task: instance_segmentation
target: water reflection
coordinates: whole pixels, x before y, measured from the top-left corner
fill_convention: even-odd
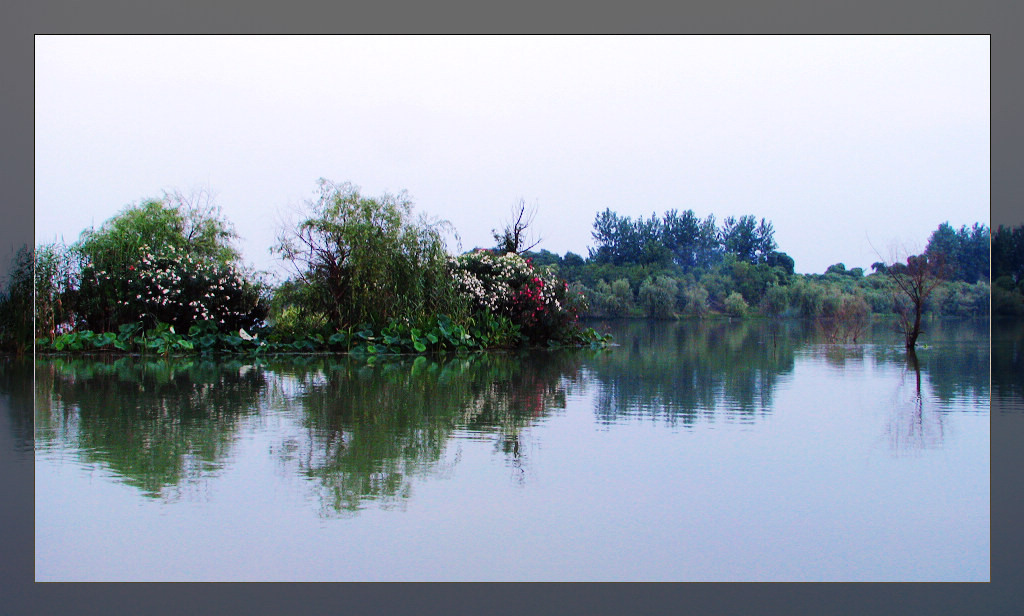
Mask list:
[[[75,359],[39,360],[37,367],[37,439],[41,450],[63,448],[74,451],[83,463],[103,466],[150,497],[175,498],[186,484],[195,484],[215,474],[228,460],[244,419],[261,413],[296,419],[294,427],[274,431],[269,449],[280,468],[314,483],[325,515],[352,513],[373,500],[382,508],[401,507],[411,492],[411,478],[447,473],[458,460],[458,451],[448,460],[444,456],[456,430],[492,440],[514,469],[523,469],[522,429],[565,407],[566,393],[581,387],[580,364],[587,351],[519,355],[486,354],[435,362],[424,357],[393,359],[372,364],[348,358],[304,357],[248,363],[233,360],[223,363],[177,359],[149,361],[126,357],[115,360]]]
[[[373,367],[347,359],[326,359],[300,370],[290,364],[267,364],[266,370],[294,386],[295,393],[284,402],[284,408],[300,411],[304,430],[273,448],[282,464],[316,483],[327,512],[357,512],[370,499],[385,507],[401,507],[411,492],[411,478],[448,472],[459,456],[444,457],[455,430],[468,431],[480,439],[489,435],[516,466],[521,464],[520,432],[524,427],[565,406],[566,391],[578,383],[580,353],[544,353],[526,357],[497,354],[476,355],[440,363],[423,358],[394,360]]]
[[[922,388],[922,371],[919,356],[914,350],[906,353],[906,368],[902,375],[900,386],[901,394],[891,408],[886,428],[890,448],[897,453],[910,453],[939,447],[944,441],[944,416],[932,405],[925,403],[926,395]]]
[[[1024,412],[1024,320],[1015,318],[1000,318],[992,322],[992,379],[993,397],[1002,412]]]
[[[450,476],[461,460],[463,443],[487,441],[505,461],[511,482],[526,482],[537,427],[562,413],[571,399],[588,401],[597,424],[606,431],[626,422],[647,421],[690,429],[715,422],[753,425],[775,412],[779,385],[792,382],[804,357],[829,367],[836,377],[878,369],[897,375],[899,383],[884,430],[894,451],[913,451],[941,446],[945,431],[943,414],[966,406],[951,403],[964,398],[975,403],[988,395],[988,349],[977,337],[988,333],[975,325],[934,325],[930,346],[908,359],[898,338],[877,332],[858,345],[825,345],[811,326],[797,322],[621,322],[609,324],[621,346],[608,350],[475,355],[439,361],[423,357],[380,360],[375,364],[343,357],[296,357],[255,361],[121,358],[49,358],[36,361],[36,439],[40,452],[70,452],[82,463],[103,467],[148,497],[176,500],[234,463],[240,447],[256,438],[283,477],[296,478],[315,495],[322,516],[348,516],[368,506],[403,509],[420,478]],[[0,386],[9,381],[20,369],[10,364],[0,371]],[[993,360],[993,381],[1002,367]]]
[[[12,438],[14,451],[19,455],[30,454],[33,449],[33,404],[32,365],[29,360],[10,356],[0,356],[0,411],[6,420],[7,430]]]
[[[608,424],[636,418],[650,418],[672,425],[692,426],[701,420],[714,421],[720,416],[728,421],[748,423],[772,411],[772,393],[780,378],[793,371],[796,346],[808,335],[806,325],[798,322],[777,323],[719,322],[690,323],[636,322],[619,324],[616,334],[623,346],[600,356],[592,363],[593,377],[600,385],[595,412],[601,422]]]
[[[36,443],[38,448],[57,446],[73,448],[83,463],[99,464],[117,474],[124,481],[152,497],[171,497],[183,482],[217,470],[237,435],[241,417],[257,413],[266,383],[262,372],[236,361],[220,363],[174,359],[147,361],[134,356],[115,359],[41,359],[36,366]]]

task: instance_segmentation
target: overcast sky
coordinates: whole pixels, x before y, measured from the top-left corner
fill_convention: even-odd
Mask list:
[[[503,225],[520,199],[538,209],[534,227],[543,249],[587,255],[595,215],[606,208],[632,217],[691,209],[701,218],[752,215],[772,221],[779,249],[794,257],[797,272],[822,272],[834,262],[867,269],[897,246],[919,251],[940,222],[957,226],[989,222],[989,39],[985,36],[860,36],[490,37],[36,36],[36,241],[73,241],[90,225],[98,226],[127,205],[172,190],[209,189],[240,235],[244,259],[260,269],[280,271],[269,251],[283,215],[314,196],[317,178],[352,182],[370,196],[407,189],[417,211],[450,221],[462,238],[452,252],[493,245],[490,230]]]

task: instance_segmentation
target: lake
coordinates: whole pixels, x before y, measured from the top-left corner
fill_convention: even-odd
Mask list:
[[[618,345],[608,349],[498,353],[448,358],[381,358],[373,364],[341,356],[265,358],[49,357],[35,360],[35,578],[39,581],[989,581],[990,577],[990,394],[989,321],[929,321],[914,361],[887,323],[877,322],[859,344],[829,345],[811,323],[753,321],[607,322],[594,325],[613,334]]]

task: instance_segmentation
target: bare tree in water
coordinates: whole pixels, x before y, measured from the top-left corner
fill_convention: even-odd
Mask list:
[[[894,307],[900,329],[904,335],[906,350],[913,352],[918,338],[921,332],[921,318],[925,302],[941,281],[944,267],[940,257],[922,255],[908,256],[906,263],[895,263],[884,269],[895,285],[894,291]]]

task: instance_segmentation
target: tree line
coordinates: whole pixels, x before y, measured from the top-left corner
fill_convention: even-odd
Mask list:
[[[691,209],[680,213],[674,209],[669,210],[660,217],[652,213],[649,218],[620,216],[609,208],[595,216],[592,235],[596,245],[589,249],[589,260],[601,264],[677,265],[683,271],[710,267],[719,261],[724,254],[734,254],[738,260],[752,264],[767,263],[793,266],[787,255],[775,252],[774,226],[763,218],[759,222],[753,215],[745,215],[737,219],[731,215],[723,219],[721,226],[717,226],[713,213],[701,221]]]
[[[292,275],[281,284],[269,284],[266,276],[243,263],[234,243],[238,235],[207,193],[171,193],[130,205],[97,228],[85,229],[74,244],[55,243],[21,251],[0,303],[0,346],[22,352],[33,347],[50,350],[191,351],[244,350],[255,352],[298,351],[357,351],[367,353],[465,352],[483,348],[540,345],[606,344],[607,339],[577,322],[582,300],[568,294],[568,284],[513,251],[451,256],[443,239],[449,223],[415,214],[406,193],[365,196],[355,185],[320,179],[316,197],[303,205],[299,220],[282,225],[271,251],[292,267]]]
[[[991,246],[992,309],[995,314],[999,314],[1019,316],[1024,314],[1024,224],[1013,227],[1000,225],[993,234]]]
[[[300,220],[282,225],[271,251],[293,268],[288,280],[274,285],[241,261],[236,234],[208,193],[169,193],[128,206],[98,228],[85,229],[75,244],[48,244],[20,252],[0,299],[0,342],[7,348],[26,348],[34,337],[50,339],[75,331],[109,332],[92,343],[129,344],[135,323],[145,330],[163,325],[164,342],[190,331],[208,343],[215,332],[239,331],[273,342],[305,340],[303,348],[326,348],[328,339],[372,348],[417,350],[444,342],[469,345],[582,340],[578,317],[702,317],[711,315],[815,318],[834,339],[855,339],[872,314],[897,314],[906,323],[917,323],[921,313],[963,316],[988,314],[990,229],[981,223],[956,229],[945,221],[931,234],[924,252],[893,263],[875,262],[870,273],[836,262],[822,274],[796,274],[794,260],[777,246],[773,222],[751,215],[699,218],[691,209],[631,218],[607,209],[595,215],[588,257],[540,250],[529,232],[534,213],[521,202],[504,228],[492,231],[496,246],[451,256],[443,239],[451,224],[415,213],[406,193],[364,196],[355,185],[321,180],[315,198],[304,203]],[[1000,228],[991,239],[992,271],[997,282],[992,304],[997,313],[1022,314],[1024,228]],[[908,276],[919,278],[917,293],[903,289]]]
[[[562,257],[547,251],[530,253],[535,262],[555,267],[589,301],[587,316],[667,318],[682,316],[702,317],[716,313],[730,316],[803,317],[819,322],[830,339],[856,340],[874,314],[894,315],[910,346],[917,342],[922,315],[981,316],[989,312],[989,227],[980,223],[955,229],[946,221],[933,231],[922,255],[906,254],[890,263],[877,261],[869,272],[837,262],[820,274],[796,274],[793,258],[778,249],[771,221],[751,215],[725,218],[718,226],[713,215],[701,220],[691,211],[668,210],[664,215],[633,219],[607,209],[595,216],[592,233],[595,243],[586,259],[571,252]]]

